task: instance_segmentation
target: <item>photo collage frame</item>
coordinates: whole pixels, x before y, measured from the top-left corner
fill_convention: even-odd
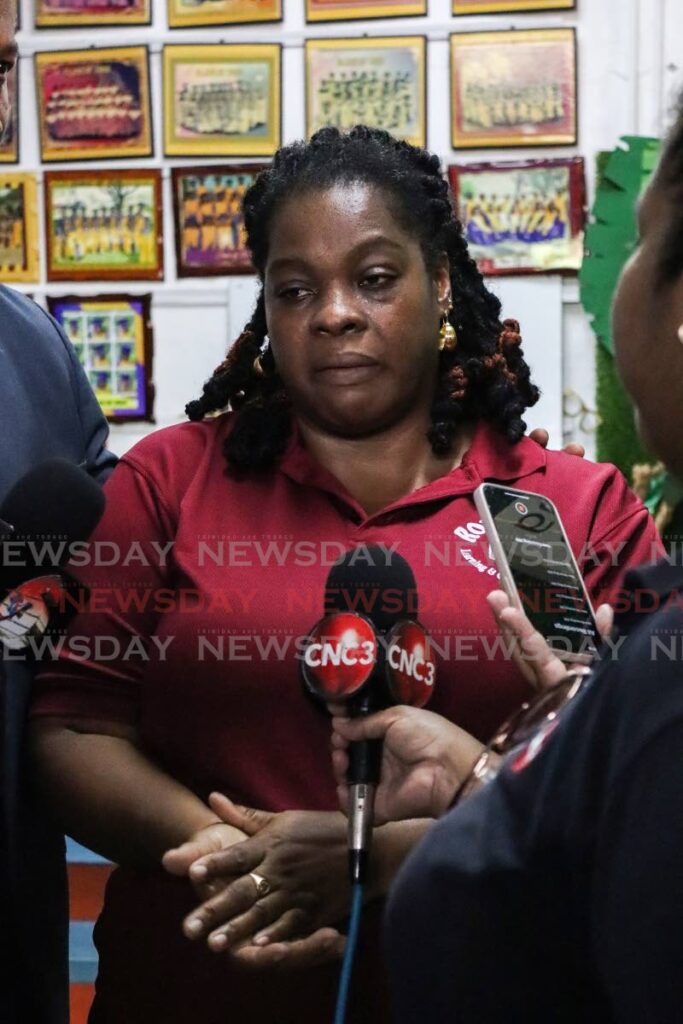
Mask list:
[[[152,382],[153,346],[151,315],[151,295],[106,294],[91,297],[67,296],[48,298],[48,307],[73,346],[105,415],[115,421],[153,420],[153,403],[154,393]]]

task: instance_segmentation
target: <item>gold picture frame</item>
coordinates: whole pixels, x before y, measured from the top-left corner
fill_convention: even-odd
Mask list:
[[[35,283],[39,281],[40,268],[37,193],[37,181],[33,174],[0,171],[0,283]]]
[[[0,141],[0,164],[17,164],[19,160],[19,65],[18,61],[8,76],[8,88],[11,106],[11,116],[10,123],[4,135]]]
[[[282,0],[191,0],[187,3],[182,0],[168,0],[168,23],[170,28],[239,24],[283,21]]]
[[[163,221],[161,171],[153,168],[118,168],[114,166],[108,169],[47,171],[44,180],[45,228],[48,281],[85,281],[164,280]]]
[[[456,33],[450,37],[451,91],[451,143],[454,150],[564,145],[576,145],[578,117],[576,36],[574,28]]]
[[[193,156],[248,157],[272,156],[279,146],[281,138],[281,46],[277,44],[172,45],[163,48],[164,108],[164,151],[167,156]]]
[[[453,0],[452,11],[453,16],[495,13],[533,12],[559,10],[576,10],[576,0]]]
[[[116,3],[111,0],[64,0],[35,0],[35,28],[40,29],[71,27],[103,27],[108,26],[147,25],[151,24],[151,0],[128,0],[128,6],[124,8],[120,3]]]
[[[427,0],[306,0],[306,21],[310,23],[402,17],[427,16]]]
[[[305,44],[306,82],[306,130],[308,138],[320,128],[331,125],[346,130],[359,123],[381,128],[414,145],[424,146],[426,138],[426,38],[422,36],[393,36],[372,38],[346,38],[308,39]]]
[[[42,52],[35,54],[38,110],[40,131],[42,162],[96,160],[153,156],[152,119],[150,101],[149,54],[146,46]]]

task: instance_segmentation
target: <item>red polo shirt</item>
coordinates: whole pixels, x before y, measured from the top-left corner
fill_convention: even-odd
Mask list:
[[[483,422],[459,468],[368,517],[337,480],[310,457],[295,433],[278,469],[241,480],[226,475],[222,449],[232,416],[152,433],[121,460],[107,486],[107,509],[88,550],[114,565],[77,566],[77,573],[92,590],[91,607],[72,622],[60,661],[43,666],[32,713],[136,723],[144,747],[170,773],[205,798],[214,788],[249,806],[276,809],[337,809],[329,756],[329,725],[326,717],[302,695],[297,642],[323,614],[325,582],[332,564],[346,548],[381,543],[403,554],[416,575],[421,618],[437,645],[438,677],[431,707],[484,740],[527,695],[527,687],[497,641],[496,630],[484,598],[498,581],[472,496],[482,480],[504,481],[549,496],[558,507],[596,601],[615,594],[625,567],[652,560],[662,553],[651,517],[612,467],[545,450],[526,438],[514,446]],[[194,902],[186,884],[160,873],[118,869],[96,934],[101,956],[95,1021],[319,1024],[331,1018],[337,968],[306,972],[305,992],[299,980],[234,975],[225,960],[185,941],[180,933],[180,918]],[[373,975],[352,1019],[377,1023],[385,1017],[368,993],[377,988]],[[364,993],[363,968],[355,990]]]

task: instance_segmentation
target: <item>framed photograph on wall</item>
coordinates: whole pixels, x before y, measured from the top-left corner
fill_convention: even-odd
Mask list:
[[[454,149],[574,145],[577,141],[577,104],[576,41],[574,29],[538,30],[455,34],[451,36],[452,145]]]
[[[494,13],[508,13],[557,10],[557,9],[572,10],[576,8],[576,0],[453,0],[453,15],[460,15]]]
[[[424,36],[339,39],[321,39],[307,40],[305,46],[306,68],[306,130],[309,137],[321,127],[334,126],[345,131],[358,123],[381,128],[415,145],[424,146],[426,134],[426,90],[425,67],[426,40]]]
[[[151,24],[151,0],[35,0],[35,28],[84,27],[97,27]]]
[[[281,143],[281,47],[277,44],[242,45],[238,44],[216,45],[166,45],[163,51],[164,97],[164,148],[167,156],[271,156]]]
[[[11,120],[0,143],[0,163],[18,163],[19,157],[19,134],[18,69],[18,62],[8,77],[8,88],[11,106]]]
[[[98,160],[125,157],[144,157],[154,155],[150,103],[148,50],[146,46],[104,49],[46,52],[36,54],[36,78],[42,161]]]
[[[168,0],[168,20],[170,28],[268,22],[282,21],[282,0]]]
[[[246,244],[242,207],[244,195],[266,164],[244,165],[207,166],[172,169],[172,181],[177,267],[178,277],[226,275],[255,273]]]
[[[162,208],[160,171],[142,169],[47,172],[45,176],[45,219],[48,280],[163,280]]]
[[[75,296],[47,297],[49,311],[61,325],[73,345],[103,411],[108,420],[122,422],[140,420],[153,421],[154,388],[152,382],[153,356],[153,342],[150,295],[109,294],[84,297]]]
[[[35,175],[0,171],[0,283],[23,282],[39,282],[39,253],[37,191]]]
[[[319,22],[384,18],[416,16],[423,16],[427,14],[427,0],[306,0],[306,22]]]
[[[449,181],[471,254],[484,275],[579,271],[582,263],[586,209],[584,161],[579,156],[565,159],[453,165],[448,168]]]

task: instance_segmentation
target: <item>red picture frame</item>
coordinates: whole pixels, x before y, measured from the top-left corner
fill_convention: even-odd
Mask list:
[[[454,202],[472,255],[482,273],[488,276],[545,273],[576,273],[581,266],[586,218],[585,165],[581,156],[555,159],[474,163],[449,165],[448,175]]]

